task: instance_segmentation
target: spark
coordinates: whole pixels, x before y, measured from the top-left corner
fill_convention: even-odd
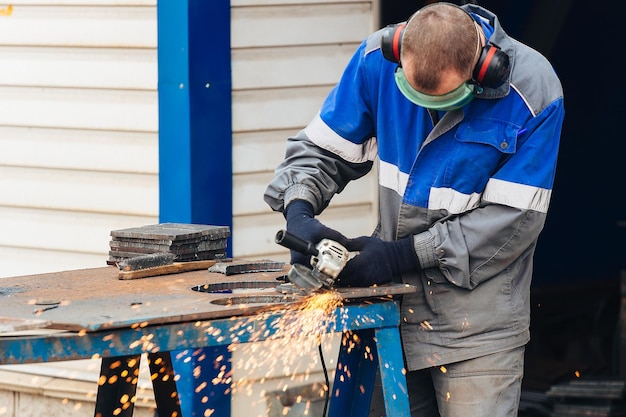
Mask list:
[[[431,324],[427,321],[425,320],[420,323],[420,327],[425,330],[433,330],[433,328]]]
[[[274,309],[255,315],[244,321],[238,320],[228,332],[242,337],[242,330],[248,333],[248,341],[261,343],[252,343],[249,348],[253,352],[235,368],[246,371],[250,377],[237,378],[232,387],[234,392],[252,395],[251,385],[261,380],[269,382],[272,374],[281,373],[291,377],[288,383],[284,381],[277,386],[277,391],[287,392],[290,382],[297,383],[296,375],[301,373],[306,381],[319,364],[319,358],[311,359],[311,353],[322,345],[322,337],[332,331],[335,325],[336,317],[334,312],[344,304],[341,295],[335,292],[324,292],[308,295],[298,302],[278,306]],[[223,377],[212,380],[214,384],[223,383]],[[254,376],[259,370],[263,370],[264,376]],[[236,345],[230,345],[231,352],[238,349]],[[279,309],[281,314],[274,318],[273,316]],[[329,389],[325,386],[321,389],[325,392]],[[232,374],[227,376],[232,380]],[[303,398],[298,402],[305,402]]]
[[[472,327],[470,322],[469,321],[467,317],[465,317],[462,322],[461,326],[463,330],[464,331],[471,328]]]

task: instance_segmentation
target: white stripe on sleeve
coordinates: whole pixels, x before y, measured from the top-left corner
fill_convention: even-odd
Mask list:
[[[488,182],[483,195],[483,200],[514,207],[547,213],[551,195],[551,190],[522,184],[505,181],[491,178]]]
[[[348,162],[357,163],[361,163],[369,161],[374,161],[377,155],[377,145],[376,138],[371,138],[362,144],[356,144],[340,136],[327,125],[320,117],[318,113],[305,129],[305,133],[310,140],[318,146],[339,156]]]

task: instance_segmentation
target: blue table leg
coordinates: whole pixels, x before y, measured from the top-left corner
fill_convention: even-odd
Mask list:
[[[403,354],[399,332],[398,328],[382,328],[375,331],[376,344],[378,352],[380,373],[386,412],[386,416],[410,416],[410,410],[406,380]]]
[[[328,416],[357,416],[368,417],[372,392],[376,374],[377,358],[376,346],[373,329],[356,331],[348,331],[343,333],[328,412]]]
[[[231,356],[227,345],[216,346],[183,351],[176,351],[172,352],[173,367],[178,379],[176,383],[180,400],[180,406],[183,417],[203,417],[209,415],[213,417],[230,417],[231,413]]]
[[[342,339],[336,373],[331,395],[328,416],[352,416],[368,417],[377,367],[379,367],[383,389],[383,394],[387,416],[410,416],[403,356],[399,332],[398,328],[381,328],[349,332],[345,332]]]

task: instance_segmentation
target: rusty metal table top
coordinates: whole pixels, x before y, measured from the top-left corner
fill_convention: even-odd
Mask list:
[[[204,270],[131,280],[118,280],[118,269],[113,266],[7,278],[0,279],[0,337],[10,337],[29,334],[41,329],[53,329],[80,332],[91,332],[109,329],[130,328],[139,324],[155,325],[217,319],[253,314],[272,306],[287,302],[297,302],[298,297],[280,294],[275,288],[286,271],[250,273],[229,276]],[[345,299],[389,297],[414,291],[412,287],[396,284],[387,286],[363,288],[337,289]],[[257,289],[244,289],[245,295],[237,296],[237,290],[230,292],[217,292],[197,291],[198,287],[209,285],[229,285],[245,287],[249,284]],[[255,302],[241,302],[244,297],[255,297]]]
[[[291,342],[293,336],[312,336],[305,328],[290,326],[299,323],[306,297],[292,294],[286,295],[276,289],[279,280],[287,271],[249,273],[229,276],[221,273],[204,270],[130,280],[120,280],[117,266],[0,279],[0,364],[12,364],[72,360],[98,357],[102,359],[101,375],[112,376],[104,380],[113,382],[98,386],[95,415],[117,415],[119,392],[133,393],[136,388],[131,378],[119,378],[117,364],[128,358],[139,360],[141,353],[159,359],[170,358],[171,351],[190,350],[275,339]],[[313,317],[316,335],[334,332],[356,332],[357,338],[365,343],[362,351],[353,350],[350,343],[341,344],[338,364],[354,363],[356,378],[338,369],[334,385],[338,394],[330,403],[329,414],[345,415],[349,406],[367,393],[362,392],[364,384],[374,378],[373,372],[378,365],[385,388],[385,405],[389,415],[407,415],[409,408],[398,324],[401,320],[399,306],[394,296],[415,291],[414,287],[395,284],[378,287],[338,289],[344,301],[342,306],[333,308],[329,315]],[[172,398],[170,393],[179,391],[163,382],[152,382],[163,398]],[[159,413],[167,414],[170,404],[162,404]],[[372,352],[377,352],[377,364],[372,366]],[[132,406],[123,415],[132,415]],[[168,364],[167,376],[174,372]],[[200,287],[217,291],[198,291]]]

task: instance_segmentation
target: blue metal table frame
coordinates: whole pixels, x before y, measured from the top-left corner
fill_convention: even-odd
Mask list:
[[[129,328],[121,328],[91,332],[65,332],[42,336],[0,337],[0,364],[58,361],[85,358],[102,357],[102,367],[95,412],[96,417],[116,416],[127,417],[133,414],[133,402],[141,354],[147,353],[153,383],[158,415],[162,417],[181,415],[171,358],[169,352],[184,349],[195,349],[209,347],[224,347],[234,343],[254,342],[269,339],[277,332],[282,311],[271,311],[247,316],[157,325],[138,324]],[[330,396],[328,416],[367,416],[377,367],[380,371],[386,410],[389,416],[410,416],[399,328],[400,316],[397,302],[367,300],[337,308],[330,317],[326,332],[343,332],[335,377]],[[214,405],[205,398],[206,410],[214,409]],[[194,410],[196,415],[205,415],[203,410]],[[229,358],[224,358],[223,363],[230,363]],[[221,415],[217,409],[215,415]]]

